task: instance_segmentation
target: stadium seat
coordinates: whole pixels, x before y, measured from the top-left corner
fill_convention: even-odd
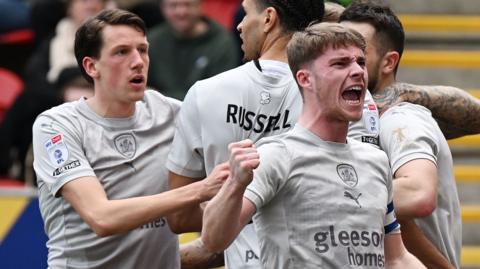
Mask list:
[[[8,70],[9,69],[0,68],[0,123],[3,119],[4,113],[8,110],[15,100],[18,95],[23,91],[23,87],[24,83],[16,74]]]

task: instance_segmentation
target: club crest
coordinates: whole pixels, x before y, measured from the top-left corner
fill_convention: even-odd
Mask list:
[[[260,104],[265,105],[265,104],[269,104],[271,100],[270,93],[265,91],[262,91],[260,94]]]
[[[337,173],[342,181],[348,186],[350,187],[354,187],[358,184],[358,179],[357,174],[355,170],[352,165],[346,164],[340,164],[338,165],[337,166]]]
[[[134,136],[131,134],[124,134],[117,136],[114,140],[115,146],[118,152],[125,156],[125,157],[130,158],[134,156],[136,152],[136,142]]]

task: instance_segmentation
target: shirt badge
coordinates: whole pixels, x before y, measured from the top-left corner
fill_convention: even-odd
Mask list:
[[[54,167],[59,167],[63,165],[68,159],[69,155],[69,151],[68,150],[62,134],[59,133],[54,136],[50,139],[46,141],[44,145],[47,152],[47,154],[51,163]]]
[[[114,143],[117,150],[117,151],[123,155],[128,158],[131,158],[135,155],[136,151],[136,142],[134,136],[131,134],[121,134],[114,139]]]

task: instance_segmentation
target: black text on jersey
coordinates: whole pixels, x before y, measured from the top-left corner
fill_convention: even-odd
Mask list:
[[[227,113],[226,122],[238,125],[245,130],[248,131],[252,130],[256,133],[264,133],[271,132],[277,130],[290,128],[292,126],[289,122],[289,115],[290,111],[286,110],[275,115],[271,115],[257,114],[255,112],[249,111],[242,107],[234,104],[228,104],[227,109]]]

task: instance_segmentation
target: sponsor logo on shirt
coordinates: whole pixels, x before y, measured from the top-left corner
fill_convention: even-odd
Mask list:
[[[361,205],[358,200],[362,194],[362,193],[357,194],[349,192],[350,191],[344,191],[344,197],[346,197],[354,201],[355,201],[355,202],[359,207],[360,209],[361,207]]]
[[[286,110],[275,115],[269,115],[269,116],[260,113],[258,114],[252,111],[249,111],[241,106],[239,106],[232,104],[228,104],[226,114],[226,122],[232,124],[237,125],[242,128],[246,131],[250,131],[252,130],[256,133],[266,133],[282,129],[288,129],[292,126],[290,122],[289,115],[290,111]]]
[[[259,260],[259,257],[258,256],[253,250],[249,249],[250,250],[246,250],[245,259],[245,263],[248,263],[250,259],[251,260]]]
[[[385,260],[383,248],[384,248],[384,237],[383,232],[363,230],[355,230],[349,231],[343,230],[336,232],[334,226],[330,225],[328,231],[321,231],[314,234],[313,238],[315,245],[315,251],[320,254],[324,254],[333,248],[346,248],[346,251],[343,252],[350,265],[362,267],[385,267]],[[362,249],[368,248],[371,251],[372,247],[376,248],[376,252],[362,252]]]
[[[372,144],[378,146],[379,146],[379,142],[378,137],[368,136],[363,136],[361,137],[362,141],[362,142]]]
[[[117,151],[123,155],[128,158],[130,158],[134,156],[136,152],[136,142],[134,137],[132,134],[128,133],[129,134],[122,134],[118,136],[114,139],[114,143]]]
[[[51,164],[55,167],[59,167],[65,163],[68,159],[69,155],[69,151],[68,150],[62,134],[59,133],[54,136],[46,141],[44,144],[44,146],[46,150]]]
[[[145,224],[141,226],[140,225],[140,229],[151,229],[164,227],[166,224],[166,220],[162,217],[160,218]]]
[[[63,173],[80,166],[80,162],[79,160],[75,160],[71,162],[62,167],[60,167],[54,170],[53,172],[53,176],[57,176]]]

